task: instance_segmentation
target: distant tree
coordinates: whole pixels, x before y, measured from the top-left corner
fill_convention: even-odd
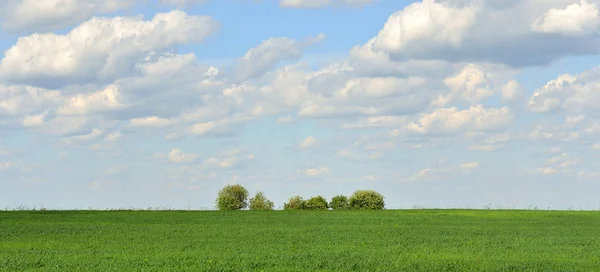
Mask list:
[[[227,185],[219,191],[216,201],[216,205],[219,210],[240,210],[246,208],[248,205],[247,199],[249,194],[246,188],[240,185]]]
[[[356,190],[349,200],[349,205],[351,209],[375,210],[379,210],[384,209],[385,205],[384,201],[384,197],[379,193],[372,190]]]
[[[345,210],[349,209],[349,202],[347,197],[343,195],[339,195],[333,197],[329,205],[333,210]]]
[[[284,210],[301,210],[305,208],[306,202],[299,196],[294,196],[290,198],[289,199],[287,203],[284,203]]]
[[[267,199],[262,191],[258,191],[255,195],[254,197],[250,198],[249,202],[249,206],[250,210],[273,210],[274,204],[273,202]]]
[[[304,208],[308,210],[327,210],[328,208],[328,203],[327,201],[324,197],[320,196],[316,196],[309,199],[305,202],[305,206]]]

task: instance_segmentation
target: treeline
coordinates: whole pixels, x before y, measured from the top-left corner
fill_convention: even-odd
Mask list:
[[[330,209],[337,210],[348,210],[352,209],[363,210],[380,210],[385,208],[384,196],[374,190],[357,190],[349,197],[342,195],[334,196],[329,202],[322,196],[315,196],[308,199],[304,199],[300,196],[293,196],[289,198],[288,202],[284,203],[284,210],[326,210]],[[247,189],[240,185],[227,185],[219,191],[215,202],[218,210],[241,210],[245,209],[254,210],[274,210],[274,203],[267,198],[262,191],[258,191],[254,196],[248,199],[249,193]]]

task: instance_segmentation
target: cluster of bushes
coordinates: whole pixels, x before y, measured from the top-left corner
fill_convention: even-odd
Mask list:
[[[368,210],[379,210],[384,209],[385,205],[384,198],[380,193],[370,190],[357,190],[349,197],[342,195],[334,196],[329,203],[323,196],[318,196],[312,197],[306,200],[299,196],[290,197],[287,203],[284,203],[284,210],[326,210],[330,209],[337,210],[347,210],[351,209]],[[248,208],[251,210],[273,210],[274,206],[273,202],[266,198],[263,192],[259,191],[248,201],[249,191],[241,185],[228,185],[221,189],[218,194],[216,201],[216,205],[219,210],[240,210]]]

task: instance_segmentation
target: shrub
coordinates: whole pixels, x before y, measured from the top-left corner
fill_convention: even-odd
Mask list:
[[[250,198],[249,202],[249,206],[250,210],[273,210],[274,204],[273,202],[267,199],[262,191],[258,191],[255,195],[254,197]]]
[[[299,196],[294,196],[290,198],[289,197],[288,203],[284,203],[284,210],[301,210],[305,208],[305,206],[306,202]]]
[[[328,205],[327,201],[324,197],[320,196],[316,196],[311,198],[305,202],[305,209],[310,210],[326,210],[328,209]]]
[[[338,195],[333,197],[329,205],[333,210],[345,210],[349,209],[349,204],[348,199],[346,196],[342,195]]]
[[[377,192],[370,190],[356,190],[349,200],[349,205],[351,209],[375,210],[379,210],[383,209],[385,205],[383,196]]]
[[[249,194],[246,188],[240,185],[227,185],[219,191],[216,201],[216,205],[219,210],[240,210],[246,208],[248,204],[247,199]]]

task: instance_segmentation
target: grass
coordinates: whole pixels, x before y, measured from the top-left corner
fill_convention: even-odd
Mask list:
[[[0,211],[0,271],[600,271],[600,212],[449,210],[389,210],[385,211],[274,211],[268,212],[162,211]]]

